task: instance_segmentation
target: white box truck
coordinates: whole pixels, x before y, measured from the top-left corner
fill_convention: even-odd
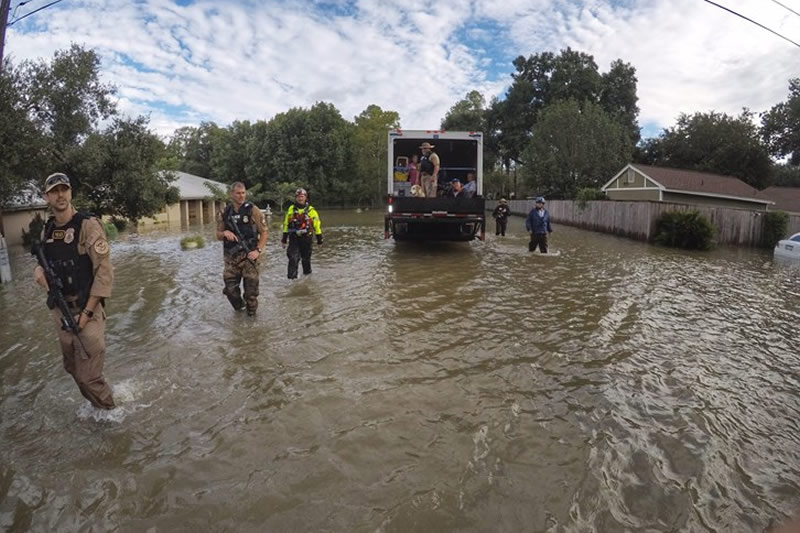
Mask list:
[[[483,135],[479,132],[464,132],[429,130],[404,130],[396,129],[388,131],[388,182],[387,211],[385,217],[385,238],[393,237],[397,241],[422,240],[455,241],[469,241],[477,238],[485,240],[485,201],[483,195]],[[434,145],[433,152],[439,156],[440,166],[437,178],[437,193],[435,197],[417,197],[412,194],[412,186],[409,182],[408,164],[413,154],[422,155],[420,146],[424,141]],[[457,179],[466,185],[469,172],[476,174],[476,189],[474,195],[469,197],[449,197],[452,179]]]

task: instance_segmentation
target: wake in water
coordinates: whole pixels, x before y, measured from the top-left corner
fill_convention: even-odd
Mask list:
[[[97,422],[122,423],[125,419],[127,415],[134,412],[140,408],[146,408],[150,406],[149,404],[133,404],[138,392],[140,392],[141,386],[133,380],[126,380],[119,383],[112,385],[112,390],[116,404],[115,408],[111,410],[98,409],[89,402],[85,401],[78,407],[77,414],[78,418],[82,420],[93,420]]]

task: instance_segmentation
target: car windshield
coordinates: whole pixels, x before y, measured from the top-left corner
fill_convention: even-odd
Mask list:
[[[796,242],[800,242],[800,233],[797,233],[790,238],[790,240]]]

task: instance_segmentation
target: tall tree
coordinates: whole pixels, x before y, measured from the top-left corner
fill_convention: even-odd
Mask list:
[[[213,122],[202,122],[199,127],[183,127],[176,130],[169,141],[168,148],[171,153],[177,154],[182,163],[179,170],[208,179],[224,179],[224,176],[215,176],[212,164],[213,151],[215,144],[219,144],[216,139],[220,134],[220,128]]]
[[[762,126],[761,133],[764,140],[767,144],[772,155],[779,158],[787,158],[790,165],[795,166],[800,166],[800,78],[796,78],[789,81],[789,96],[786,102],[779,103],[762,115]]]
[[[210,164],[211,172],[215,179],[227,183],[238,181],[243,182],[248,188],[257,181],[247,174],[248,154],[248,144],[252,135],[252,127],[249,121],[235,121],[226,128],[219,128],[217,134],[212,137],[212,144]]]
[[[258,179],[264,186],[264,190],[274,190],[276,184],[282,182],[302,182],[309,191],[311,199],[319,204],[318,198],[328,204],[343,203],[348,196],[348,185],[352,180],[353,169],[352,144],[352,125],[343,119],[337,109],[331,104],[319,102],[309,109],[295,108],[279,114],[266,123],[257,123],[254,127],[254,133],[248,148],[249,156],[248,175]]]
[[[507,176],[503,176],[496,185],[490,182],[497,181],[501,175],[494,170],[502,168],[507,170],[508,166],[503,164],[508,161],[502,155],[499,139],[500,132],[496,125],[498,119],[496,110],[497,100],[492,100],[491,107],[487,107],[485,99],[479,91],[470,91],[464,98],[452,106],[441,123],[441,129],[446,130],[477,131],[483,132],[484,152],[483,160],[484,182],[484,190],[505,190],[505,183]]]
[[[772,164],[765,146],[762,142],[751,112],[745,109],[737,118],[723,113],[712,112],[689,115],[683,114],[679,117],[675,126],[664,130],[658,138],[648,140],[638,154],[639,162],[656,165],[709,172],[737,177],[757,188],[762,188],[768,186],[772,168]]]
[[[446,114],[440,125],[442,130],[470,131],[478,131],[485,132],[486,128],[486,102],[484,97],[479,91],[473,90],[466,94],[465,98],[457,102],[450,109]]]
[[[110,126],[101,134],[91,134],[82,148],[80,173],[85,179],[79,192],[83,200],[96,215],[109,214],[133,220],[154,215],[166,205],[179,201],[178,189],[170,185],[175,176],[157,169],[157,163],[165,151],[165,146],[157,135],[149,131],[147,117],[141,116],[134,119],[115,118]]]
[[[630,161],[633,147],[625,129],[597,104],[586,102],[582,105],[573,99],[552,103],[542,111],[530,144],[523,153],[526,164],[521,168],[530,193],[572,199],[580,188],[598,188],[616,172]]]
[[[530,141],[541,112],[549,105],[570,99],[598,104],[626,129],[633,144],[639,139],[638,114],[635,69],[619,60],[614,61],[609,72],[601,76],[592,55],[566,48],[557,56],[549,51],[527,57],[519,56],[513,63],[517,71],[512,75],[513,81],[503,100],[496,102],[490,114],[498,132],[499,151],[512,163],[522,163],[521,154]]]
[[[610,70],[602,75],[601,88],[599,102],[600,106],[626,130],[631,141],[635,146],[640,140],[640,128],[638,122],[638,112],[637,80],[634,67],[618,59],[612,62]]]
[[[16,196],[25,186],[32,176],[43,177],[49,169],[42,156],[46,150],[46,144],[29,117],[26,103],[22,97],[25,91],[21,69],[14,66],[10,60],[6,59],[5,67],[0,74],[0,148],[0,206]]]
[[[355,171],[352,184],[353,199],[360,204],[366,202],[373,204],[377,203],[386,193],[386,174],[388,166],[387,156],[387,140],[388,130],[400,128],[399,115],[396,111],[385,111],[377,105],[370,105],[354,118],[354,124],[353,135],[355,159]]]
[[[100,58],[95,51],[73,44],[69,50],[57,51],[50,63],[43,60],[26,64],[25,73],[25,96],[32,121],[48,140],[49,163],[52,167],[73,174],[81,143],[97,126],[101,120],[106,120],[117,112],[112,98],[116,88],[100,82]]]

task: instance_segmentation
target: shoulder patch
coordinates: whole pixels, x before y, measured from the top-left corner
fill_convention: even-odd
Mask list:
[[[95,252],[99,255],[104,255],[108,254],[109,250],[109,246],[107,241],[102,239],[98,239],[94,244],[93,248]]]

